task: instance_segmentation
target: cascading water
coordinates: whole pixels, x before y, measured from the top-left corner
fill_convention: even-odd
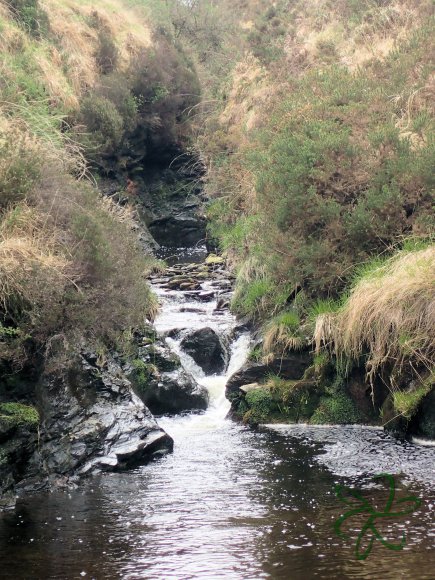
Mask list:
[[[246,361],[251,341],[250,334],[246,332],[239,335],[234,339],[229,340],[238,322],[228,309],[217,311],[217,300],[219,293],[214,287],[212,281],[206,281],[201,284],[201,289],[205,292],[214,292],[213,298],[206,302],[199,302],[191,298],[182,291],[162,289],[159,285],[154,284],[154,290],[159,297],[161,304],[161,311],[154,323],[157,333],[161,334],[176,330],[181,331],[176,338],[166,338],[166,342],[179,357],[184,368],[201,385],[207,388],[210,396],[210,403],[206,413],[199,415],[191,415],[187,417],[163,418],[159,419],[159,423],[174,439],[176,445],[178,431],[194,431],[218,428],[224,424],[230,405],[225,396],[225,386],[228,378],[240,368]],[[226,371],[223,375],[206,376],[203,371],[190,356],[186,354],[180,346],[183,337],[190,331],[208,327],[212,328],[224,339],[230,342],[229,351],[229,359]],[[182,255],[185,259],[187,250],[183,249]]]
[[[174,453],[131,472],[107,474],[86,481],[75,490],[30,496],[18,501],[16,511],[0,518],[0,575],[2,580],[45,579],[208,580],[306,579],[355,578],[362,580],[407,578],[432,580],[435,567],[435,533],[434,514],[435,450],[397,441],[383,432],[363,427],[317,427],[300,425],[254,431],[225,419],[229,405],[224,396],[225,379],[242,365],[249,351],[249,334],[234,335],[236,322],[228,311],[216,311],[216,299],[204,303],[192,298],[193,294],[155,286],[163,307],[155,325],[161,334],[178,329],[166,342],[180,355],[183,366],[210,392],[210,404],[206,412],[159,418],[159,422],[175,440]],[[369,558],[363,562],[355,558],[355,540],[365,520],[352,520],[349,539],[337,538],[333,526],[345,509],[334,494],[336,483],[358,488],[365,497],[384,506],[386,494],[380,483],[374,483],[372,477],[382,472],[394,473],[398,497],[414,493],[422,499],[421,508],[403,518],[386,519],[382,532],[395,544],[405,535],[406,547],[400,552],[389,550],[376,540]],[[179,346],[183,333],[208,326],[230,339],[231,356],[225,376],[207,376]],[[214,287],[210,280],[202,282],[202,291],[211,291]]]

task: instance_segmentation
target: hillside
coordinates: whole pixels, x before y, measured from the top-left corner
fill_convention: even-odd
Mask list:
[[[135,358],[138,338],[148,331],[157,310],[157,303],[146,278],[157,265],[155,258],[146,253],[137,233],[146,241],[149,236],[138,218],[141,210],[137,193],[140,177],[150,163],[166,167],[187,144],[188,129],[184,112],[198,101],[199,86],[194,69],[180,47],[152,26],[148,11],[121,1],[86,2],[62,1],[14,0],[0,3],[0,372],[0,492],[10,492],[27,469],[34,475],[68,472],[105,449],[107,453],[121,437],[139,438],[133,453],[139,463],[150,450],[169,450],[172,444],[134,393],[119,365]],[[87,432],[87,445],[78,452],[71,449],[81,432]],[[106,439],[112,422],[118,436]],[[110,196],[101,193],[109,179]],[[100,399],[97,409],[91,406]]]
[[[208,218],[207,245],[219,248],[236,281],[230,307],[255,337],[245,375],[236,373],[226,385],[233,416],[253,426],[264,422],[363,423],[382,425],[400,434],[435,438],[434,395],[434,133],[433,2],[406,0],[347,0],[199,2],[103,0],[96,5],[86,0],[0,0],[0,476],[10,500],[16,481],[39,474],[76,474],[79,469],[121,469],[170,450],[172,443],[143,404],[162,383],[156,359],[160,346],[151,358],[143,350],[157,339],[152,323],[159,307],[146,278],[165,267],[149,254],[154,239],[183,247],[205,242],[202,201]],[[195,292],[224,260],[213,255],[203,270],[171,270],[165,283]],[[189,382],[173,359],[160,363],[177,369],[181,377],[169,379],[170,389],[191,388],[201,409],[208,404],[208,391]],[[218,286],[224,288],[223,309],[227,308],[231,276],[222,269]],[[126,438],[134,444],[127,458],[114,452]]]
[[[404,247],[432,246],[435,228],[434,205],[434,17],[432,2],[398,1],[313,1],[305,2],[275,2],[270,7],[255,1],[226,4],[238,42],[236,47],[227,35],[222,44],[236,58],[219,87],[220,105],[205,119],[205,138],[199,137],[199,146],[209,169],[208,178],[210,233],[216,237],[238,276],[232,307],[238,315],[249,318],[262,329],[263,347],[254,355],[265,360],[300,349],[312,350],[317,316],[343,311],[348,319],[361,315],[352,309],[358,281]],[[398,388],[421,400],[428,394],[427,381],[433,385],[434,347],[430,329],[408,328],[401,328],[403,312],[419,301],[419,286],[415,284],[403,304],[378,314],[383,323],[371,322],[356,354],[341,347],[333,332],[325,342],[335,341],[332,350],[318,350],[319,381],[324,382],[326,368],[338,397],[345,393],[357,374],[369,373],[358,389],[371,392],[375,414],[381,413],[381,422],[392,428],[406,415],[405,425],[415,415],[396,405],[389,412],[375,409],[374,380],[380,395],[386,385],[394,398]],[[432,253],[423,263],[418,252],[409,254],[409,274],[429,283],[429,300],[418,314],[431,328],[433,317],[434,263]],[[382,341],[391,342],[373,363],[371,351]],[[397,290],[386,276],[382,290],[387,296]],[[374,302],[364,308],[388,308],[384,303]],[[394,318],[388,326],[383,314]],[[387,333],[379,328],[386,323]]]

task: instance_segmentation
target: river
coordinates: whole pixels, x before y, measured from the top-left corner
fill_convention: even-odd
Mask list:
[[[224,397],[225,380],[244,363],[249,349],[250,335],[240,333],[233,339],[230,364],[225,376],[206,377],[188,356],[181,354],[183,363],[209,391],[211,399],[207,412],[159,419],[160,425],[175,439],[174,453],[131,472],[108,474],[87,480],[75,489],[19,498],[15,511],[0,516],[0,579],[140,579],[161,580],[216,579],[229,580],[337,578],[435,579],[435,448],[397,441],[379,430],[363,427],[264,426],[257,432],[226,419],[229,404]],[[393,474],[396,485],[395,510],[399,499],[414,494],[422,504],[410,514],[375,520],[376,529],[392,544],[399,544],[404,533],[406,543],[402,550],[392,550],[376,539],[366,560],[357,560],[355,548],[358,535],[369,515],[355,514],[342,525],[349,538],[337,537],[333,522],[359,502],[354,499],[351,508],[340,502],[335,493],[336,484],[355,489],[380,511],[384,510],[388,494],[386,479],[373,480],[373,476],[383,473]],[[163,305],[155,324],[159,332],[177,328],[191,329],[210,325],[222,333],[230,333],[236,322],[229,312],[216,315],[213,302],[202,304],[198,312],[185,312],[189,302],[180,292],[156,288]],[[168,339],[172,348],[179,353],[179,340]],[[372,535],[368,530],[362,542],[366,548]]]

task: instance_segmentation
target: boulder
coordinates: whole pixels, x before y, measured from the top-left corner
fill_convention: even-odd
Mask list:
[[[411,434],[424,437],[435,441],[435,387],[421,402],[416,415],[413,419],[410,428]]]
[[[205,221],[203,218],[187,214],[179,215],[167,215],[156,219],[149,224],[148,228],[154,238],[160,245],[178,247],[189,247],[193,246],[200,241],[205,239],[206,234]]]
[[[160,343],[161,342],[156,342],[148,346],[140,349],[141,358],[145,363],[154,365],[162,372],[171,372],[179,368],[181,364],[179,357],[167,346]]]
[[[141,399],[144,403],[151,411],[154,415],[172,415],[189,411],[206,410],[209,402],[209,395],[206,388],[198,384],[192,376],[183,369],[180,368],[171,372],[157,373],[150,375],[145,385],[138,393]]]
[[[36,450],[38,442],[37,432],[39,419],[38,414],[33,407],[16,403],[1,403],[0,408],[0,509],[14,506],[15,500],[15,494],[14,489],[16,481],[20,480],[32,455]]]
[[[117,363],[111,360],[102,368],[82,357],[68,369],[59,369],[43,375],[37,386],[36,392],[41,419],[39,449],[33,461],[37,473],[42,464],[47,475],[54,476],[96,472],[102,470],[117,471],[127,469],[147,462],[155,457],[170,452],[173,447],[173,440],[157,424],[150,412],[132,390],[132,386]]]
[[[286,357],[275,359],[267,364],[249,361],[243,365],[243,367],[228,379],[226,386],[226,397],[233,401],[235,394],[239,393],[241,386],[263,382],[267,375],[273,374],[277,375],[286,380],[301,380],[306,370],[312,363],[312,357],[307,351],[302,351],[288,354]]]
[[[180,346],[202,369],[206,375],[221,374],[225,371],[228,356],[225,348],[219,336],[213,329],[207,327],[195,331],[186,336],[181,342]]]

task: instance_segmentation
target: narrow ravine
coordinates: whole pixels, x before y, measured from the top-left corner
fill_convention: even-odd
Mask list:
[[[187,290],[168,289],[164,276],[156,276],[152,284],[161,301],[161,311],[155,322],[157,331],[180,357],[183,365],[211,394],[207,411],[158,418],[159,424],[175,439],[174,453],[131,472],[101,475],[90,479],[70,491],[30,496],[18,501],[16,511],[0,519],[1,578],[64,579],[68,578],[177,580],[202,579],[252,580],[262,578],[290,579],[359,577],[387,579],[413,577],[417,565],[420,578],[433,578],[435,529],[433,514],[435,474],[434,450],[398,442],[380,431],[362,427],[315,428],[302,425],[251,430],[226,418],[230,403],[225,398],[225,380],[243,364],[249,352],[250,334],[243,330],[227,309],[215,310],[221,291],[213,279],[203,280],[200,292],[213,292],[205,302]],[[406,533],[406,548],[398,553],[375,544],[370,558],[363,562],[356,560],[354,551],[359,519],[352,523],[349,541],[335,536],[332,523],[344,512],[333,491],[336,483],[354,486],[374,501],[384,502],[385,488],[372,482],[373,475],[387,471],[395,475],[399,495],[411,491],[423,500],[420,509],[402,520],[389,520],[382,530],[394,542]],[[207,376],[180,347],[181,339],[189,331],[210,326],[228,342],[230,355],[227,369],[222,376]],[[193,259],[190,252],[183,251],[185,263]],[[205,257],[199,250],[194,253],[199,261]]]

